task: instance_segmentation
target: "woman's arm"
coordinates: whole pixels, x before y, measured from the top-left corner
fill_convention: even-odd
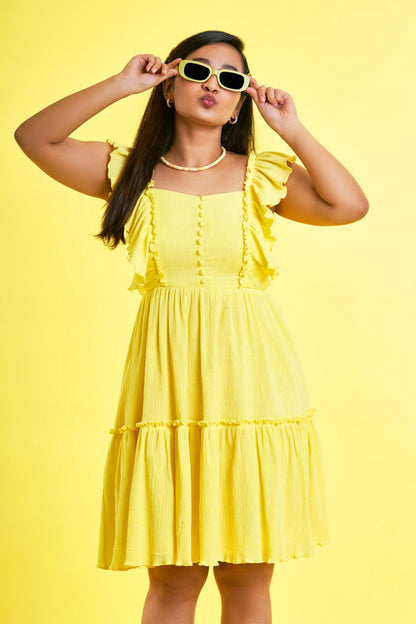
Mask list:
[[[295,164],[290,165],[293,170],[286,184],[287,188],[287,194],[276,207],[276,212],[281,216],[297,221],[317,225],[338,225],[350,223],[359,220],[367,214],[369,207],[369,203],[358,183],[345,167],[317,141],[299,120],[289,126],[291,127],[280,135],[301,160],[307,170]]]
[[[14,135],[19,144],[29,148],[43,143],[56,144],[63,141],[80,126],[103,109],[120,99],[128,95],[120,79],[120,74],[116,74],[98,83],[65,97],[50,105],[26,120],[17,128]]]
[[[107,175],[107,166],[109,154],[113,148],[107,142],[93,141],[79,141],[68,136],[93,116],[116,101],[132,94],[140,93],[179,73],[175,67],[182,59],[176,59],[167,65],[161,61],[160,57],[149,54],[135,55],[120,72],[102,81],[55,102],[26,120],[15,130],[14,137],[25,154],[43,171],[56,180],[75,190],[91,196],[107,200],[111,187]]]
[[[50,105],[26,120],[16,129],[14,136],[21,149],[37,166],[54,179],[84,194],[107,200],[111,187],[107,175],[108,156],[112,149],[108,143],[96,141],[81,141],[67,137],[77,128],[106,107],[129,94],[123,82],[123,77],[117,74],[87,88],[65,97]]]
[[[286,163],[293,169],[286,183],[287,190],[286,197],[281,199],[272,209],[281,216],[303,223],[317,225],[340,225],[354,222],[364,217],[369,210],[369,202],[358,183],[342,164],[317,141],[299,120],[294,102],[290,94],[280,89],[259,85],[254,77],[250,76],[250,86],[246,90],[254,100],[260,113],[270,127],[278,133],[293,150],[303,163],[306,169],[295,163]]]

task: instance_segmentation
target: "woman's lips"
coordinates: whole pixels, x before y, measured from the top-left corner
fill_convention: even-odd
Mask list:
[[[210,108],[216,104],[217,103],[213,100],[209,98],[201,98],[200,100],[203,105],[207,108]]]

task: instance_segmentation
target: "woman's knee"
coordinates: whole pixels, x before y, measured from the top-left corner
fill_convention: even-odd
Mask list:
[[[274,563],[255,563],[233,564],[226,562],[219,562],[219,565],[213,567],[214,578],[220,590],[231,590],[238,591],[242,589],[245,591],[267,592],[269,591],[274,569]]]
[[[156,591],[158,595],[171,599],[188,599],[197,598],[206,581],[209,570],[209,566],[202,566],[198,564],[194,564],[191,566],[182,566],[168,565],[156,566],[148,569],[150,585],[150,589]]]

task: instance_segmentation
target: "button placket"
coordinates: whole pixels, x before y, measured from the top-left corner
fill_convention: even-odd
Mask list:
[[[203,254],[202,247],[203,240],[202,239],[204,222],[203,220],[204,212],[204,208],[203,203],[204,199],[203,196],[199,196],[198,213],[198,220],[197,225],[198,225],[196,241],[196,253],[197,257],[198,274],[200,277],[200,284],[204,285],[207,281],[205,275],[204,267],[204,263],[202,257]]]

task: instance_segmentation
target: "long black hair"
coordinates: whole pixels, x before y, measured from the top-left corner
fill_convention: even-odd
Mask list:
[[[102,239],[105,244],[114,250],[121,240],[125,245],[124,227],[138,200],[153,175],[153,171],[161,156],[169,150],[174,136],[174,109],[167,106],[163,93],[163,81],[153,88],[138,129],[134,142],[115,186],[112,190],[106,203],[100,232],[93,237]],[[226,123],[222,128],[221,143],[228,151],[246,155],[255,150],[254,122],[252,99],[242,92],[244,101],[235,124]],[[248,74],[250,71],[246,57],[243,53],[244,43],[240,38],[226,32],[215,30],[208,30],[193,35],[185,39],[172,49],[164,62],[167,64],[178,58],[186,59],[189,54],[203,46],[214,43],[226,43],[236,48],[240,54],[243,65],[243,73]]]

